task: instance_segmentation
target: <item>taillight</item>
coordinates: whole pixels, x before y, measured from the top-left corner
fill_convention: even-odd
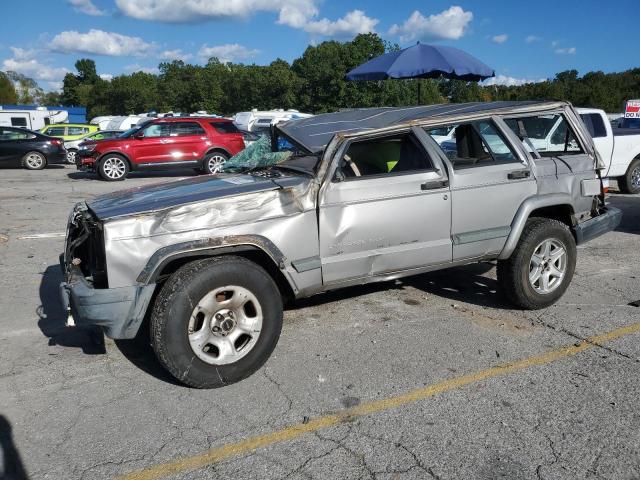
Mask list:
[[[59,139],[52,139],[51,141],[50,139],[50,144],[55,145],[62,145],[63,143],[63,141]]]

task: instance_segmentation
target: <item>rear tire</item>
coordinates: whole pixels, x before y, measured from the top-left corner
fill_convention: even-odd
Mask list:
[[[123,156],[116,154],[106,154],[100,161],[98,168],[98,172],[101,178],[108,181],[119,181],[123,180],[128,176],[130,169],[128,161]]]
[[[575,269],[577,252],[574,238],[567,225],[557,220],[544,218],[533,218],[528,220],[517,245],[509,259],[498,261],[497,278],[502,291],[512,304],[524,309],[534,310],[547,307],[555,303],[564,293],[570,284]]]
[[[46,167],[47,163],[46,157],[42,153],[35,151],[31,151],[24,155],[22,161],[24,168],[31,170],[41,170]]]
[[[224,165],[228,159],[228,155],[223,152],[217,151],[209,153],[205,157],[203,164],[203,169],[204,173],[209,174],[216,174],[221,172]]]
[[[77,149],[69,149],[68,151],[67,149],[66,159],[67,163],[72,164],[76,164]]]
[[[251,375],[262,366],[274,350],[281,332],[283,311],[281,295],[274,281],[266,271],[255,263],[238,256],[222,256],[195,261],[183,266],[166,281],[156,299],[152,312],[150,328],[152,346],[161,364],[180,382],[195,388],[216,388],[237,382]]]
[[[619,178],[619,182],[621,190],[625,193],[632,194],[636,194],[640,193],[640,158],[635,158],[631,163],[625,175]]]

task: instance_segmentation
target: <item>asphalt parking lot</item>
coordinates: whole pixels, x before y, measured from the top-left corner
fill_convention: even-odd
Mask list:
[[[143,341],[110,341],[96,332],[66,328],[57,289],[61,276],[57,262],[68,212],[75,202],[113,190],[172,179],[165,176],[135,176],[121,183],[103,182],[67,166],[36,172],[14,169],[0,171],[0,478],[66,479],[253,478],[496,479],[629,479],[640,478],[640,307],[631,305],[640,298],[640,198],[612,193],[610,203],[623,209],[625,217],[619,229],[580,248],[575,278],[566,295],[554,307],[536,312],[513,311],[496,289],[495,270],[490,264],[473,265],[373,286],[353,288],[304,300],[286,311],[281,341],[264,367],[245,381],[217,390],[193,390],[177,384],[163,371]]]

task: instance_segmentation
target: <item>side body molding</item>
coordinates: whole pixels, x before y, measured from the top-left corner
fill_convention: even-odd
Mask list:
[[[266,253],[273,261],[276,266],[284,273],[294,292],[298,290],[295,283],[287,270],[287,259],[273,242],[263,236],[257,235],[232,235],[228,236],[208,238],[166,246],[157,250],[151,257],[136,279],[139,284],[154,283],[164,267],[172,261],[181,258],[202,255],[215,255],[226,253],[255,250],[260,250]]]
[[[508,259],[515,249],[517,244],[524,229],[527,220],[532,212],[537,209],[545,207],[565,205],[574,205],[570,195],[565,193],[552,193],[554,194],[538,195],[527,198],[521,205],[517,211],[514,219],[511,224],[511,230],[507,240],[498,258],[501,259]]]

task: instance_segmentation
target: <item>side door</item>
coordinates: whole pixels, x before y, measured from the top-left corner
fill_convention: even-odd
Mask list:
[[[24,145],[32,134],[29,132],[20,128],[16,128],[0,127],[0,165],[4,166],[13,165],[18,165],[21,160],[23,155],[27,152],[28,148]]]
[[[138,166],[145,167],[151,167],[156,166],[172,160],[171,154],[173,141],[170,135],[171,131],[171,126],[169,122],[159,122],[150,124],[141,131],[142,137],[134,135],[131,142],[132,156],[133,160]]]
[[[419,139],[426,134],[416,129],[389,134],[355,138],[344,143],[334,158],[326,181],[319,193],[319,217],[320,255],[324,285],[338,284],[369,276],[389,274],[451,261],[452,250],[450,232],[451,202],[447,174],[431,143],[426,144]]]
[[[514,148],[514,141],[519,141],[500,118],[495,117],[469,122],[463,122],[452,125],[455,130],[455,147],[446,150],[447,159],[452,169],[451,182],[452,213],[451,232],[453,247],[453,260],[473,259],[499,253],[502,249],[510,232],[510,227],[518,209],[524,200],[537,192],[537,185],[526,156],[520,148]]]
[[[171,161],[176,163],[176,165],[185,165],[198,163],[204,156],[204,151],[207,145],[208,138],[204,129],[199,123],[195,122],[183,121],[185,122],[172,122],[171,125]]]

